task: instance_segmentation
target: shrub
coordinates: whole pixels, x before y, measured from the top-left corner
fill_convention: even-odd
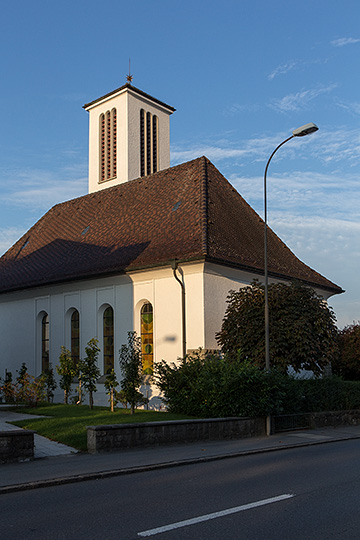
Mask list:
[[[162,392],[164,401],[169,411],[183,414],[207,417],[252,416],[261,416],[269,413],[274,414],[282,411],[282,397],[285,392],[284,387],[284,376],[275,371],[268,373],[250,363],[237,360],[231,362],[216,355],[207,355],[203,357],[199,354],[184,358],[179,366],[169,365],[163,361],[156,364],[155,371],[156,383]]]
[[[207,355],[204,359],[199,355],[185,357],[179,365],[168,365],[163,361],[155,365],[156,383],[163,394],[163,400],[170,412],[203,417],[258,416],[354,409],[360,408],[360,383],[343,381],[337,377],[302,379],[273,370],[269,373],[253,364],[235,359],[230,360],[214,355]]]

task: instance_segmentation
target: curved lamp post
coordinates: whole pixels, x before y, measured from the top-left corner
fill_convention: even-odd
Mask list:
[[[265,365],[266,371],[270,372],[270,353],[269,330],[269,317],[268,294],[268,259],[267,236],[267,186],[266,182],[267,176],[267,171],[270,163],[274,155],[278,149],[290,140],[296,137],[300,137],[305,136],[317,131],[319,128],[313,123],[309,123],[294,130],[292,135],[279,144],[272,153],[266,165],[264,175],[264,266],[265,288]],[[267,435],[271,435],[271,420],[269,415],[266,421],[266,429]]]

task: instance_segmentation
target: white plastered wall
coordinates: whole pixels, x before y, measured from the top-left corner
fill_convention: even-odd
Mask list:
[[[14,293],[0,295],[0,336],[2,347],[0,362],[0,376],[4,377],[6,369],[12,372],[14,378],[22,362],[26,362],[30,374],[39,375],[41,371],[41,317],[48,312],[50,324],[50,361],[53,367],[57,364],[61,345],[70,349],[70,314],[76,308],[80,313],[80,349],[83,356],[86,343],[93,337],[98,337],[100,346],[99,367],[103,374],[103,357],[102,314],[106,306],[114,308],[114,366],[119,380],[120,374],[118,359],[121,345],[127,343],[127,333],[134,329],[140,336],[140,309],[144,302],[151,302],[154,309],[154,361],[176,362],[182,355],[181,287],[174,277],[172,268],[167,267],[106,278],[82,281]],[[202,349],[218,349],[214,334],[220,330],[226,307],[226,299],[229,291],[250,284],[255,275],[242,271],[208,263],[181,264],[176,272],[185,285],[186,295],[186,350]],[[103,384],[99,384],[95,399],[96,404],[107,405],[107,398]],[[62,401],[62,391],[58,387],[55,397],[56,401]],[[156,398],[158,394],[156,387],[151,387],[151,397]]]

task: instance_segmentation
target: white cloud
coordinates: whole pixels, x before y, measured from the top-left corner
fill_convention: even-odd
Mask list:
[[[297,111],[308,107],[310,103],[321,95],[330,93],[338,85],[334,84],[326,86],[320,86],[316,88],[305,90],[294,94],[290,94],[280,99],[273,99],[270,103],[270,107],[277,111],[282,112],[286,112]]]
[[[358,280],[358,270],[360,263],[360,222],[353,222],[342,219],[334,219],[330,217],[296,217],[289,215],[275,218],[271,224],[275,231],[297,256],[307,264],[344,289],[345,293],[330,298],[329,303],[335,310],[338,326],[342,327],[360,318],[360,290]]]
[[[242,104],[234,103],[226,108],[224,111],[224,115],[229,117],[239,113],[254,113],[258,111],[259,111],[260,107],[259,105],[254,103]]]
[[[360,133],[358,129],[340,128],[329,131],[325,128],[310,137],[301,138],[291,142],[283,147],[279,153],[275,156],[273,160],[293,159],[297,158],[309,160],[314,159],[323,165],[330,166],[339,166],[340,162],[344,162],[341,166],[343,171],[360,164]],[[259,162],[266,162],[274,148],[283,140],[291,134],[291,130],[298,126],[291,126],[287,132],[279,132],[271,135],[266,135],[236,142],[221,139],[189,147],[188,145],[172,147],[171,156],[172,165],[204,155],[214,162],[225,161],[233,162],[237,160],[236,167],[247,164],[250,159],[252,163]]]
[[[360,115],[360,102],[353,102],[349,103],[343,102],[338,102],[338,106],[351,113],[357,116],[358,115]]]
[[[87,192],[87,178],[83,177],[75,177],[80,172],[77,167],[75,169],[71,168],[64,169],[57,174],[51,171],[37,170],[13,171],[8,171],[3,181],[4,189],[2,197],[3,203],[14,206],[47,209],[60,202],[83,195]],[[11,189],[15,185],[18,189]]]
[[[277,67],[268,75],[268,79],[271,80],[275,78],[276,76],[285,74],[299,65],[299,61],[294,60],[290,60],[289,62],[282,64]]]
[[[12,227],[6,228],[0,229],[0,254],[2,254],[10,248],[27,230],[23,228]]]
[[[332,45],[338,47],[345,46],[345,45],[358,43],[360,42],[360,38],[339,38],[332,41],[331,42]]]

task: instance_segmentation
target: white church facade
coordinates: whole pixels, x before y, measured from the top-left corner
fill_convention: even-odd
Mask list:
[[[94,404],[107,404],[103,383],[105,375],[113,366],[119,377],[118,350],[127,340],[127,333],[134,329],[141,338],[145,370],[150,374],[155,361],[173,362],[188,352],[199,348],[213,350],[218,348],[214,334],[220,330],[229,290],[250,284],[254,278],[263,279],[263,221],[206,157],[201,158],[170,168],[170,145],[169,130],[170,116],[175,109],[128,84],[84,106],[89,115],[89,194],[54,206],[0,258],[0,330],[2,349],[0,377],[8,370],[14,372],[26,361],[29,373],[38,375],[50,364],[54,367],[58,362],[61,345],[67,347],[75,359],[82,356],[87,342],[96,336],[100,347],[99,366],[101,374]],[[273,232],[268,230],[269,280],[283,281],[298,280],[312,287],[326,299],[342,289],[300,261]],[[62,395],[58,388],[55,400],[61,401]]]

